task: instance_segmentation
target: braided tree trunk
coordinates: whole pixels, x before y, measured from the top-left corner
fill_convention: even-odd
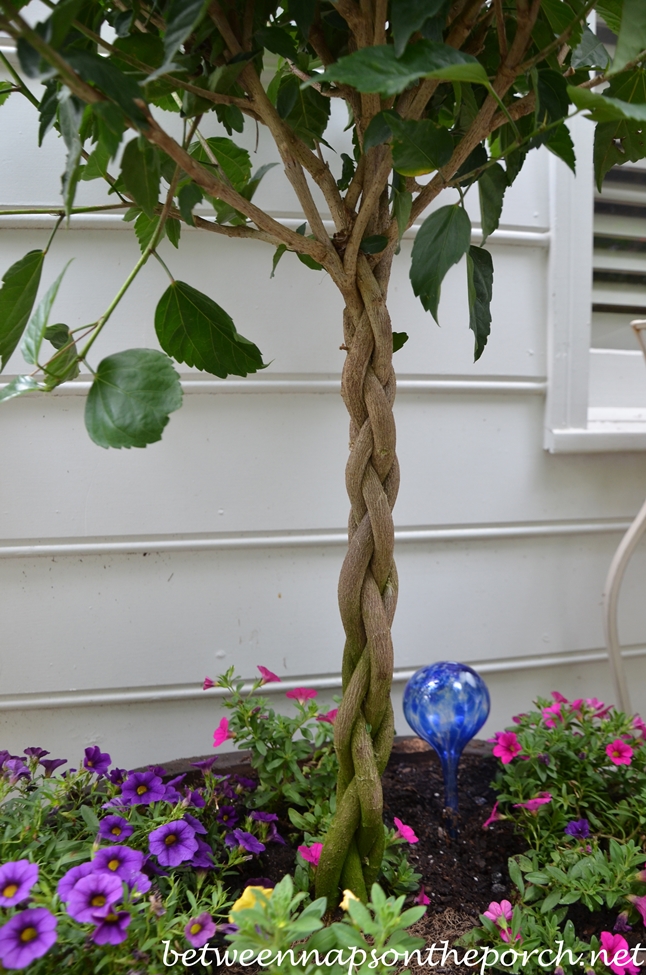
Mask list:
[[[357,282],[361,300],[347,304],[344,315],[345,345],[348,351],[342,379],[342,394],[350,416],[350,454],[346,470],[346,484],[351,503],[348,550],[339,580],[339,605],[346,636],[343,661],[343,697],[335,723],[335,745],[339,762],[336,816],[328,834],[317,872],[317,896],[327,896],[329,905],[335,904],[338,890],[348,888],[364,901],[380,869],[384,847],[382,776],[390,753],[395,728],[390,695],[393,667],[391,628],[397,600],[397,578],[394,561],[394,530],[392,512],[399,486],[399,469],[395,451],[395,424],[392,410],[396,388],[392,359],[392,330],[384,296],[391,263],[373,273],[366,257],[358,256]]]

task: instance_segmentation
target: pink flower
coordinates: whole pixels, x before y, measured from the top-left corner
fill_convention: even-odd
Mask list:
[[[626,897],[630,901],[640,914],[645,925],[646,925],[646,896],[639,896],[631,894]]]
[[[501,940],[509,944],[510,938],[510,933],[505,929],[501,929],[499,932]],[[521,940],[521,935],[519,931],[516,935],[514,940],[517,941]]]
[[[642,719],[639,715],[634,715],[632,725],[635,730],[641,732],[642,737],[646,738],[646,725]]]
[[[552,797],[550,793],[543,792],[537,797],[521,803],[514,804],[514,808],[523,808],[528,810],[529,812],[536,813],[539,807],[552,801]]]
[[[219,747],[225,740],[236,737],[229,730],[229,723],[227,718],[223,717],[214,732],[213,743],[213,747]]]
[[[490,902],[488,909],[483,915],[497,924],[509,922],[511,920],[513,911],[511,903],[505,899],[500,902]]]
[[[498,801],[496,801],[494,805],[491,813],[487,820],[482,824],[482,828],[485,829],[492,823],[496,821],[501,819],[501,815],[498,812]]]
[[[520,713],[520,714],[512,716],[512,721],[516,724],[521,724],[523,718],[527,716],[527,714],[525,713]]]
[[[518,740],[517,735],[513,732],[501,732],[496,735],[496,743],[493,749],[493,755],[500,758],[502,764],[507,764],[511,762],[515,756],[519,754],[521,750],[521,746]]]
[[[301,705],[317,696],[317,691],[313,689],[303,688],[296,688],[286,692],[286,697],[297,701]]]
[[[630,765],[633,753],[633,749],[620,738],[618,738],[610,744],[606,746],[605,750],[612,763],[616,765]]]
[[[318,865],[323,847],[323,843],[312,843],[309,847],[304,845],[299,846],[297,850],[304,860],[316,867]]]
[[[603,931],[600,936],[602,956],[606,965],[617,975],[636,975],[640,970],[631,960],[631,953],[626,940],[622,935]]]
[[[323,714],[317,715],[316,720],[322,722],[327,722],[333,725],[338,712],[338,707]]]
[[[595,697],[586,699],[585,702],[592,710],[596,711],[595,717],[602,718],[606,716],[610,711],[614,705],[607,706]]]
[[[209,677],[205,677],[203,684],[203,690],[207,690],[215,686],[215,682],[211,679]]]
[[[548,728],[552,728],[556,727],[556,718],[562,722],[563,718],[561,711],[561,703],[557,703],[548,707],[547,707],[542,710],[542,714],[545,724]]]
[[[402,821],[396,817],[394,817],[394,822],[397,832],[397,834],[411,844],[416,843],[419,841],[412,828],[402,823]]]
[[[560,703],[567,704],[569,700],[560,693],[561,692],[556,691],[552,691],[551,694],[555,702]]]
[[[274,682],[281,682],[281,679],[274,673],[267,668],[261,665],[257,665],[257,669],[258,669],[261,675],[262,679],[262,684]]]
[[[430,898],[426,895],[423,885],[414,901],[417,905],[426,905],[430,904]]]

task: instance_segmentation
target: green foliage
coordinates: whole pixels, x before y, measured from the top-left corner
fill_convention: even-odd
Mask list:
[[[489,235],[495,231],[498,227],[502,210],[504,195],[508,185],[508,180],[506,172],[499,163],[494,163],[483,171],[478,180],[478,184],[481,213],[481,224],[484,243]]]
[[[623,0],[621,21],[615,54],[612,65],[612,73],[615,74],[625,69],[628,64],[646,52],[646,19],[644,15],[644,8],[642,0]]]
[[[481,247],[470,246],[467,255],[468,296],[469,302],[469,326],[474,333],[475,341],[474,361],[478,360],[485,348],[490,331],[491,321],[490,305],[492,296],[493,282],[493,262],[490,253]]]
[[[445,206],[434,212],[424,221],[413,243],[410,277],[414,292],[420,299],[424,308],[431,313],[437,323],[441,284],[448,270],[466,254],[470,244],[471,224],[466,212],[460,206]]]
[[[3,283],[0,293],[0,354],[3,370],[19,342],[29,319],[36,297],[40,281],[45,252],[40,249],[29,252],[6,271],[2,279]]]
[[[149,218],[153,218],[159,195],[161,174],[159,154],[154,147],[140,139],[133,139],[126,144],[121,161],[121,176],[126,189]]]
[[[182,394],[179,378],[169,358],[159,351],[147,349],[132,349],[104,358],[98,366],[86,403],[85,424],[91,438],[98,446],[119,448],[142,447],[159,440],[172,412],[181,406]]]
[[[63,278],[70,262],[69,262],[48,290],[39,304],[26,329],[21,344],[21,350],[23,357],[28,364],[33,365],[38,364],[40,349],[48,324],[49,316]]]

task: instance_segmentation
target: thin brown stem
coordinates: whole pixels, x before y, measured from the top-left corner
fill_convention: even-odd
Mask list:
[[[501,60],[505,60],[508,52],[508,49],[502,0],[494,0],[494,8],[495,12],[498,43]]]

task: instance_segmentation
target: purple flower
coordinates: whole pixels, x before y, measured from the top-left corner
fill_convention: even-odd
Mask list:
[[[91,873],[77,882],[69,895],[67,910],[71,917],[81,923],[91,923],[98,915],[103,916],[108,913],[114,904],[122,898],[122,884],[119,876],[112,876],[106,873]]]
[[[57,889],[59,897],[63,902],[67,902],[72,891],[76,884],[83,878],[94,872],[94,865],[90,862],[86,862],[74,867],[67,871],[59,881]]]
[[[98,850],[92,862],[93,869],[97,872],[114,874],[123,880],[128,880],[132,874],[140,872],[144,861],[143,853],[125,846],[115,846]]]
[[[48,751],[36,746],[26,748],[24,751],[26,757],[35,758],[39,760],[50,753]]]
[[[196,818],[189,813],[185,813],[183,817],[184,821],[191,827],[196,834],[206,834],[207,831],[203,824]]]
[[[159,765],[148,765],[148,770],[152,772],[156,775],[163,778],[167,774],[167,770],[163,767]]]
[[[128,839],[133,834],[133,826],[123,817],[114,814],[105,817],[101,820],[98,834],[98,838],[110,843],[118,843]]]
[[[134,772],[130,774],[122,787],[122,798],[131,804],[149,804],[160,800],[164,798],[165,787],[161,778],[150,771],[145,772]]]
[[[0,767],[4,767],[6,760],[11,757],[9,751],[5,749],[0,750]]]
[[[569,835],[578,839],[588,838],[590,833],[588,819],[582,819],[577,821],[570,821],[564,829],[564,832]]]
[[[32,863],[26,859],[12,862],[8,862],[0,866],[0,904],[4,907],[14,906],[27,898],[31,889],[38,879],[38,865]]]
[[[55,770],[59,767],[67,763],[67,760],[63,759],[46,759],[40,760],[39,764],[45,769],[45,777],[50,778]]]
[[[4,765],[5,769],[11,773],[10,778],[10,783],[13,785],[21,778],[31,779],[31,774],[28,768],[24,763],[23,758],[9,758]]]
[[[43,956],[55,942],[57,938],[56,931],[57,919],[45,908],[32,908],[18,913],[0,928],[0,960],[5,968],[21,969],[27,967],[32,961]]]
[[[278,832],[275,823],[272,822],[269,826],[266,838],[266,842],[276,842],[283,845],[286,845],[286,842],[282,836]]]
[[[616,921],[613,928],[613,932],[618,933],[624,933],[632,930],[632,926],[628,924],[628,916],[626,910],[618,914]]]
[[[109,754],[101,752],[99,746],[94,745],[86,748],[83,763],[84,768],[101,776],[105,775],[111,763],[111,758]]]
[[[168,873],[160,868],[152,856],[146,856],[144,862],[142,869],[146,876],[151,877],[159,876],[162,877],[167,877]]]
[[[121,785],[124,781],[126,777],[130,774],[127,770],[115,767],[108,772],[108,777],[111,783],[115,785]]]
[[[182,800],[182,795],[178,792],[176,787],[181,784],[186,777],[186,772],[168,781],[165,786],[164,801],[176,803]]]
[[[240,829],[236,829],[231,833],[227,834],[225,841],[225,845],[229,847],[239,846],[251,853],[259,853],[265,851],[265,845],[251,834]]]
[[[198,761],[190,763],[191,766],[201,769],[203,771],[210,771],[212,767],[219,757],[216,755]]]
[[[137,873],[132,873],[127,881],[128,886],[133,895],[141,895],[148,892],[152,886],[152,882],[146,874],[142,872]]]
[[[198,836],[196,839],[198,845],[197,850],[188,864],[197,869],[211,869],[214,865],[213,854],[211,846],[205,841]]]
[[[249,879],[244,883],[244,887],[253,886],[267,888],[271,888],[275,887],[275,881],[264,877],[254,878]]]
[[[274,822],[278,822],[278,816],[273,813],[264,812],[260,811],[253,811],[250,815],[250,819],[254,820],[267,823]]]
[[[234,806],[229,805],[221,806],[216,817],[216,821],[227,826],[235,826],[239,819]]]
[[[203,947],[216,932],[216,926],[210,914],[204,912],[197,917],[190,919],[184,930],[186,938],[193,947],[198,948]]]
[[[174,867],[185,861],[190,859],[197,850],[198,846],[194,831],[190,825],[183,820],[179,820],[165,824],[152,831],[149,835],[149,848],[151,853],[157,856],[158,862],[163,866]]]
[[[257,785],[256,781],[243,777],[235,775],[235,778],[240,788],[240,789],[235,792],[247,790],[252,791],[256,789]]]
[[[190,806],[197,808],[203,808],[206,804],[206,803],[202,795],[199,791],[187,789],[186,792],[186,798]]]
[[[126,940],[127,936],[127,928],[131,921],[131,915],[126,911],[117,912],[111,911],[103,917],[95,916],[94,920],[99,922],[90,938],[98,945],[108,944],[117,945]]]

